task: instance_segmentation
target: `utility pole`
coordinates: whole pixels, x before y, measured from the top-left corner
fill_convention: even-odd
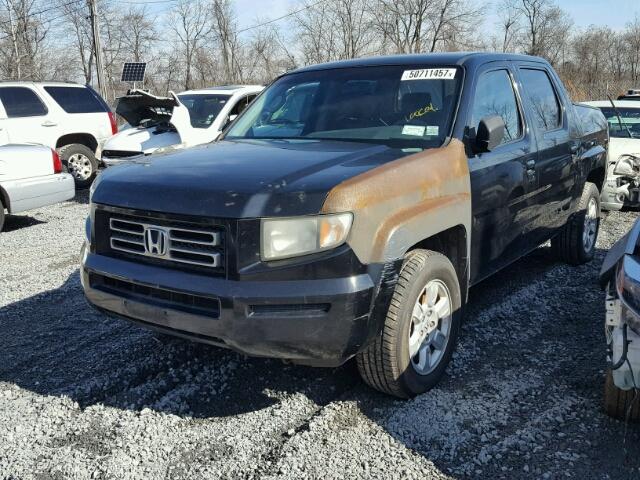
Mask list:
[[[103,52],[101,46],[99,23],[99,21],[97,13],[96,0],[87,0],[90,8],[90,15],[93,39],[94,55],[95,53],[98,87],[98,91],[103,98],[106,98],[106,85],[104,79],[104,71]]]

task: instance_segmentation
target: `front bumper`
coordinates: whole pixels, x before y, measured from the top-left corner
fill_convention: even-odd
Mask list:
[[[338,366],[360,351],[371,336],[376,327],[371,315],[376,283],[369,274],[362,273],[342,278],[289,281],[235,281],[194,273],[173,270],[99,255],[83,249],[81,272],[81,279],[87,300],[101,311],[131,320],[146,327],[193,340],[225,347],[253,356],[280,358],[314,366]],[[190,302],[193,308],[184,305]]]

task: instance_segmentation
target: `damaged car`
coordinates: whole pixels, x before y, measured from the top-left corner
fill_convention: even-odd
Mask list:
[[[601,202],[603,210],[620,210],[625,207],[640,207],[640,102],[631,100],[613,101],[604,101],[586,102],[586,104],[600,109],[607,119],[610,135],[609,157],[604,185]]]
[[[605,330],[607,345],[607,357],[609,365],[605,382],[604,404],[606,413],[615,418],[636,421],[640,420],[640,398],[636,398],[640,381],[640,220],[637,220],[632,229],[611,248],[603,264],[600,275],[601,286],[606,290],[606,313]]]
[[[406,399],[433,388],[444,374],[455,348],[469,289],[549,240],[558,258],[577,266],[594,258],[599,225],[601,180],[604,176],[608,136],[606,121],[599,109],[573,105],[552,65],[538,57],[483,53],[446,53],[365,58],[306,67],[278,77],[229,128],[218,142],[104,171],[92,188],[79,276],[88,301],[101,311],[171,335],[233,349],[248,355],[277,358],[306,365],[336,367],[355,357],[361,376],[370,387]]]
[[[170,91],[167,97],[156,96],[144,90],[134,89],[118,99],[116,113],[129,124],[118,133],[104,142],[100,155],[102,163],[107,167],[130,160],[136,157],[186,148],[215,141],[224,129],[254,100],[264,87],[256,86],[224,86],[188,91],[178,94]]]

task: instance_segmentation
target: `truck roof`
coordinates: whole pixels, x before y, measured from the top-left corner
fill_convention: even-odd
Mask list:
[[[548,64],[547,61],[539,57],[526,55],[503,53],[473,52],[453,52],[448,53],[408,54],[368,57],[356,59],[331,62],[304,67],[288,73],[293,73],[331,69],[357,67],[375,66],[427,64],[436,66],[440,65],[445,66],[458,65],[463,66],[470,63],[479,64],[495,61],[524,61]]]

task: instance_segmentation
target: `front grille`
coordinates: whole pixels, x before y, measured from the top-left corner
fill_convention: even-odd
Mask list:
[[[225,275],[225,227],[220,224],[212,225],[210,221],[196,223],[162,217],[156,218],[140,214],[132,215],[122,212],[97,209],[95,214],[96,248],[97,253],[117,257],[133,258],[148,263],[218,275]]]
[[[90,274],[90,284],[92,288],[133,300],[139,300],[144,303],[156,305],[162,307],[194,314],[218,318],[220,313],[220,304],[218,299],[196,295],[189,294],[155,287],[151,287],[98,274]]]
[[[222,255],[218,250],[221,246],[221,232],[202,230],[195,230],[178,227],[163,227],[147,223],[115,217],[110,217],[110,246],[114,250],[187,264],[216,268],[221,267]],[[156,251],[149,248],[149,241],[145,246],[145,237],[150,230],[157,232],[166,236],[165,247]]]

